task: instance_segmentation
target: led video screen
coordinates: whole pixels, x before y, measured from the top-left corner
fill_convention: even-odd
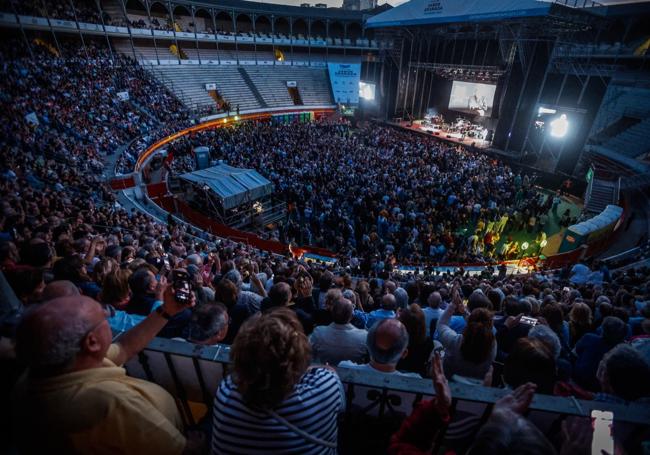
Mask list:
[[[496,85],[476,83],[460,81],[453,81],[448,109],[485,117],[490,117],[492,113],[493,102],[496,89]]]

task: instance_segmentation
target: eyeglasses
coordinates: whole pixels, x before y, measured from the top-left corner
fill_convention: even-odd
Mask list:
[[[82,340],[84,340],[87,336],[98,328],[102,323],[107,322],[107,318],[111,317],[113,316],[113,312],[110,307],[106,306],[103,307],[104,318],[103,318],[92,326],[91,327],[91,328],[87,330],[81,339]]]

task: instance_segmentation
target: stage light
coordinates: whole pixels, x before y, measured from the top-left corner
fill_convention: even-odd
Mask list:
[[[539,107],[538,111],[538,115],[547,114],[554,114],[558,111],[555,109],[543,107]]]
[[[560,138],[564,137],[568,131],[569,123],[565,114],[561,114],[559,117],[550,122],[550,126],[551,130],[550,132],[551,136],[555,137]]]

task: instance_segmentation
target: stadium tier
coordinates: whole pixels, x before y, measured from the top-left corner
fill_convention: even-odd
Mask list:
[[[0,0],[0,272],[1,452],[10,453],[269,454],[273,453],[634,454],[647,452],[650,442],[650,151],[645,137],[650,125],[650,2],[409,0],[396,6],[363,0],[299,6],[242,1]]]

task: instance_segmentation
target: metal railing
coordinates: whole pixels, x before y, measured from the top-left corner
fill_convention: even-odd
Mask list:
[[[129,375],[157,383],[173,395],[176,399],[186,425],[194,425],[198,418],[192,411],[191,403],[203,403],[209,410],[212,406],[214,395],[220,381],[230,372],[230,347],[225,345],[211,346],[196,345],[186,342],[155,338],[147,348],[125,366]],[[362,418],[374,420],[391,420],[398,425],[404,417],[410,414],[417,403],[435,395],[431,380],[380,374],[352,369],[336,368],[344,385],[346,401],[346,411],[341,420],[340,429],[345,432],[346,427]],[[650,407],[637,404],[621,405],[536,394],[527,416],[544,434],[551,435],[558,430],[559,424],[566,416],[589,416],[592,410],[608,410],[614,412],[614,426],[616,434],[634,434],[650,431]],[[489,415],[495,402],[508,393],[506,389],[451,383],[452,403],[452,419],[448,427],[440,429],[444,437],[438,440],[438,444],[453,445],[462,440],[470,440]],[[390,434],[380,436],[388,438]]]

